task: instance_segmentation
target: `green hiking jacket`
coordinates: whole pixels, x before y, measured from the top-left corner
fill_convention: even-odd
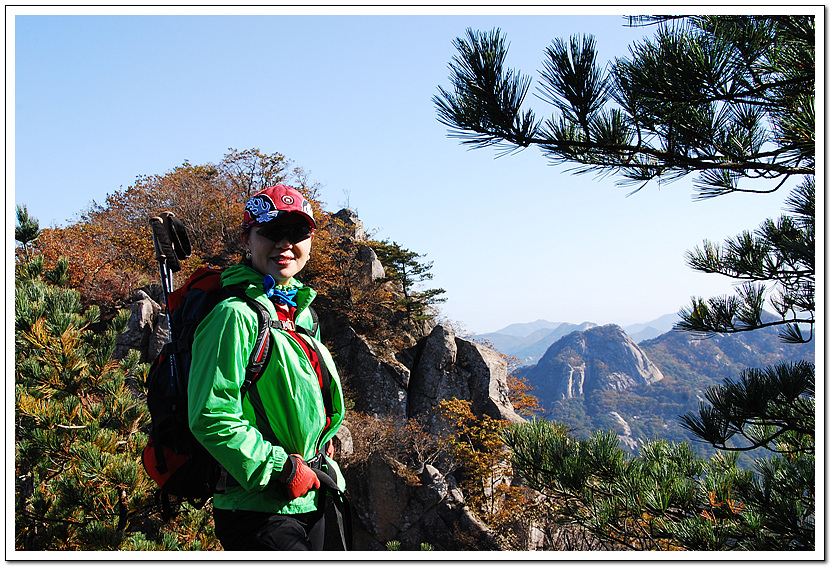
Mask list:
[[[306,513],[317,509],[320,494],[313,490],[304,496],[290,501],[281,498],[275,482],[289,454],[299,454],[306,460],[313,458],[317,449],[334,436],[344,417],[344,404],[340,380],[328,350],[317,340],[318,349],[332,377],[331,389],[334,412],[330,426],[326,429],[326,414],[318,378],[305,353],[293,337],[281,330],[271,329],[271,357],[262,375],[241,400],[240,387],[244,381],[246,366],[257,336],[257,313],[241,299],[232,297],[218,304],[200,324],[195,334],[188,388],[189,426],[194,435],[240,485],[226,488],[225,493],[215,494],[213,504],[216,508],[261,511],[286,514]],[[240,285],[246,288],[247,295],[265,305],[273,319],[277,319],[276,310],[262,290],[263,275],[250,267],[238,265],[228,268],[222,275],[222,286]],[[308,329],[312,328],[312,317],[307,308],[317,293],[294,279],[289,285],[298,288],[296,323]],[[346,488],[337,466],[331,460],[340,488]],[[269,442],[269,426],[276,440]]]

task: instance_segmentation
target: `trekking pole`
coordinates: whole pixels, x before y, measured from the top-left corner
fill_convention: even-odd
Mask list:
[[[168,344],[173,341],[174,329],[170,313],[170,305],[169,296],[173,290],[173,273],[181,270],[180,260],[186,259],[191,253],[191,246],[183,223],[171,212],[163,212],[158,216],[150,217],[149,222],[153,237],[155,257],[158,262],[168,324]],[[170,369],[172,375],[181,392],[182,386],[177,368],[176,355],[172,353],[169,357]]]
[[[150,217],[149,222],[153,238],[155,257],[159,264],[159,272],[168,320],[168,327],[172,338],[173,331],[169,315],[170,313],[169,296],[173,289],[173,273],[181,270],[180,260],[184,260],[191,255],[191,245],[184,224],[170,211],[161,213],[157,216]]]

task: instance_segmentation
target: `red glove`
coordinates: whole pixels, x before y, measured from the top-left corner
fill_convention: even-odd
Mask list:
[[[291,454],[288,458],[278,478],[279,481],[284,484],[289,501],[304,495],[312,489],[320,489],[320,481],[316,474],[304,461],[300,455]]]

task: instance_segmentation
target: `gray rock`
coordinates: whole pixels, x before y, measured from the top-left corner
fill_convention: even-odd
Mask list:
[[[438,324],[420,346],[420,351],[411,374],[409,393],[408,416],[424,416],[432,431],[437,433],[443,427],[435,412],[440,400],[453,398],[470,400],[473,413],[517,422],[523,420],[514,411],[508,398],[507,377],[507,363],[494,351],[477,344],[456,337],[452,331]]]
[[[409,394],[408,416],[433,415],[441,399],[470,399],[471,396],[467,380],[454,371],[457,353],[454,334],[439,324],[423,342],[411,376]],[[440,422],[431,427],[435,433],[440,430]]]
[[[366,235],[363,223],[354,211],[347,208],[345,208],[332,215],[329,223],[326,228],[334,239],[346,237],[345,238],[361,241],[366,240]]]
[[[356,245],[359,274],[362,280],[362,284],[368,285],[384,278],[386,274],[382,264],[378,258],[377,254],[370,246],[363,244]]]
[[[507,420],[511,422],[519,422],[525,419],[516,414],[509,399],[509,388],[507,382],[509,373],[507,361],[495,351],[479,344],[456,337],[457,355],[457,363],[459,367],[467,372],[473,410],[477,414],[485,414],[493,418]]]
[[[133,302],[126,308],[130,311],[130,315],[125,332],[120,335],[116,343],[114,355],[115,359],[123,359],[131,349],[141,352],[141,362],[153,361],[149,353],[151,340],[156,324],[156,320],[161,310],[161,306],[150,298],[144,291],[138,290],[133,297]]]
[[[334,437],[334,443],[337,454],[346,456],[354,454],[354,446],[351,431],[342,423]]]
[[[382,359],[371,345],[350,327],[345,327],[327,344],[336,361],[338,369],[345,386],[350,391],[354,392],[355,410],[373,415],[406,418],[407,392],[410,377],[408,368],[394,359]]]
[[[147,358],[151,362],[157,358],[163,347],[170,339],[170,333],[168,319],[165,314],[160,314],[156,316],[154,327],[148,343]]]
[[[363,496],[352,499],[353,512],[360,525],[356,532],[356,547],[367,550],[382,550],[389,541],[400,541],[402,550],[418,550],[422,542],[430,543],[436,550],[497,550],[498,546],[489,530],[466,506],[460,491],[451,480],[429,465],[424,465],[419,474],[390,457],[374,452],[358,472],[351,469],[346,478],[351,490],[359,491]]]

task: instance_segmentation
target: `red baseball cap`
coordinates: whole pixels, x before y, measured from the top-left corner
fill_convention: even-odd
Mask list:
[[[261,225],[276,219],[278,216],[289,213],[299,213],[308,220],[312,228],[316,228],[311,205],[299,191],[286,185],[276,185],[262,190],[254,194],[248,201],[245,207],[242,226],[243,230],[255,225]]]

